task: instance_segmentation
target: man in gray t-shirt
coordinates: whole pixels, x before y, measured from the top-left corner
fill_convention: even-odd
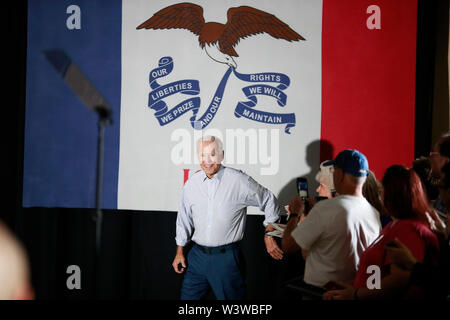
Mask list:
[[[334,186],[339,196],[332,199],[322,201],[315,205],[305,217],[303,201],[299,198],[293,199],[289,205],[290,218],[283,237],[282,248],[284,252],[291,252],[301,249],[306,260],[304,281],[309,284],[317,286],[322,286],[331,280],[336,281],[346,281],[351,282],[354,278],[358,267],[360,254],[378,237],[381,227],[379,215],[376,209],[372,207],[362,195],[362,188],[369,170],[367,159],[364,155],[356,150],[344,150],[333,160],[327,164],[334,166],[333,175]]]

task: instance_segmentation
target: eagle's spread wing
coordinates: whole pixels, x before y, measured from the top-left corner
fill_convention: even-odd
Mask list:
[[[203,7],[190,3],[181,3],[179,4],[172,5],[160,10],[147,20],[138,26],[137,29],[185,29],[189,30],[195,34],[199,35],[205,22],[203,16]]]
[[[275,38],[291,41],[306,40],[293,30],[286,24],[273,15],[251,7],[245,6],[241,6],[236,8],[230,8],[227,13],[228,19],[223,32],[219,39],[219,45],[222,52],[232,56],[238,56],[233,47],[238,43],[240,39],[253,35],[266,32]]]

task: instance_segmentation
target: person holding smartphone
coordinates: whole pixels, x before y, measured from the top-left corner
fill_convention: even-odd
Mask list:
[[[360,256],[365,249],[377,238],[381,229],[379,214],[368,202],[362,194],[362,188],[369,171],[368,161],[364,155],[356,150],[343,150],[328,164],[333,166],[333,174],[334,186],[339,196],[316,203],[309,213],[305,216],[305,205],[303,200],[299,197],[294,198],[289,205],[290,218],[284,233],[282,244],[283,251],[288,253],[297,251],[301,249],[306,260],[304,277],[304,281],[308,284],[322,287],[331,280],[338,281],[343,280],[351,281],[355,276]],[[301,217],[303,222],[298,223]]]

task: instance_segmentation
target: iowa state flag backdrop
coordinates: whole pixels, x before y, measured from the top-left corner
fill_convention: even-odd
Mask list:
[[[215,1],[195,1],[187,2],[144,0],[102,0],[68,1],[30,0],[28,6],[28,41],[23,206],[70,207],[94,208],[97,140],[97,116],[73,90],[74,68],[83,74],[111,107],[113,123],[106,128],[102,208],[119,209],[176,211],[184,182],[199,169],[195,142],[204,135],[216,135],[223,141],[225,153],[224,164],[244,171],[276,194],[284,204],[295,191],[294,178],[308,175],[311,194],[315,185],[313,178],[320,162],[329,159],[345,148],[358,149],[368,157],[371,168],[380,179],[387,166],[395,163],[409,165],[414,155],[415,56],[417,4],[415,0],[380,1],[351,0]]]

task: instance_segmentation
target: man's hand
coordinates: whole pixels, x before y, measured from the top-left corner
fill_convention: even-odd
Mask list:
[[[172,265],[176,273],[180,274],[183,273],[186,268],[186,263],[185,258],[183,252],[183,247],[178,247],[176,255],[173,261]]]
[[[305,209],[304,201],[298,196],[291,200],[288,206],[289,210],[288,213],[293,213],[300,214],[304,213]]]
[[[304,214],[306,216],[316,203],[314,199],[312,198],[308,197],[304,199],[305,203],[305,207]]]
[[[264,236],[264,240],[266,247],[267,252],[268,252],[271,257],[277,260],[281,260],[283,257],[283,252],[278,246],[275,240],[272,236]]]

